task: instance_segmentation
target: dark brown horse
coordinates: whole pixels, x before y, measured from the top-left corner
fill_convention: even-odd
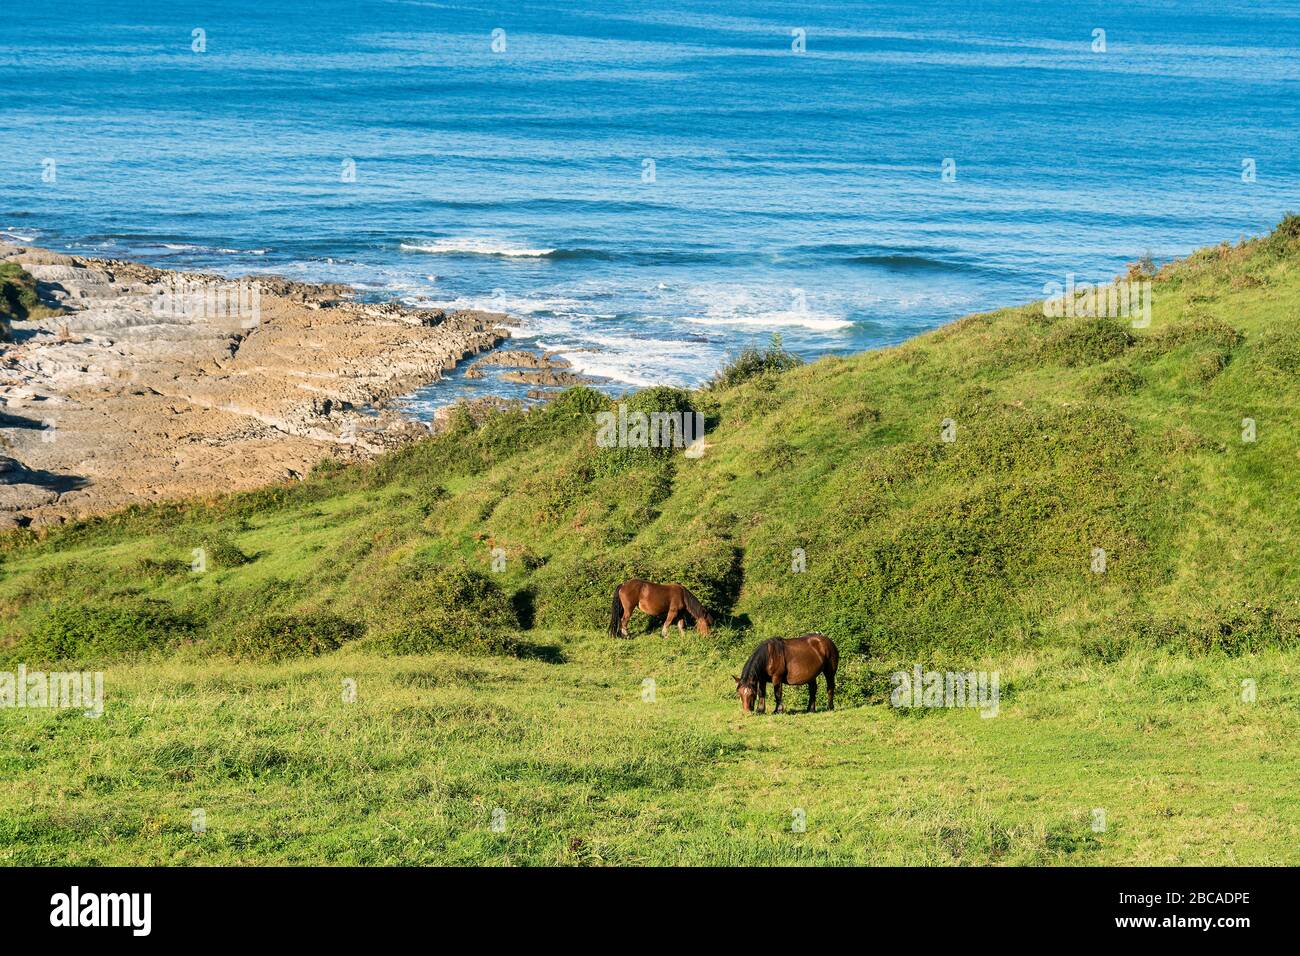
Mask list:
[[[639,579],[630,579],[621,584],[614,592],[609,633],[615,636],[628,636],[627,625],[633,611],[638,608],[649,615],[666,615],[661,634],[666,637],[670,625],[676,620],[680,633],[684,634],[683,611],[689,614],[702,634],[707,635],[714,619],[693,594],[680,584],[662,585]]]
[[[816,678],[820,673],[826,676],[828,709],[834,710],[834,682],[838,664],[839,652],[833,641],[821,634],[809,633],[793,639],[773,638],[758,645],[744,666],[741,676],[734,677],[743,712],[754,712],[756,701],[758,713],[766,710],[766,683],[772,682],[775,701],[774,714],[782,711],[782,690],[784,685],[809,685],[808,712],[815,711]]]

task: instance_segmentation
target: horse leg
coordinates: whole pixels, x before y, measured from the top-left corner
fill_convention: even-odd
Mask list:
[[[773,684],[774,702],[775,700],[774,714],[782,712],[782,690],[783,686],[780,681],[774,680]]]
[[[828,669],[825,673],[827,684],[827,701],[828,699],[827,710],[834,710],[834,671]]]
[[[668,611],[661,631],[662,637],[666,638],[670,626],[677,617],[679,613],[678,609],[670,606]]]
[[[628,625],[633,608],[626,600],[623,603],[623,612],[620,630],[623,637],[628,637]]]
[[[757,698],[755,708],[757,713],[766,713],[766,681],[759,681],[757,685]]]
[[[809,694],[807,712],[815,712],[815,701],[817,682],[815,676],[809,684]]]
[[[684,617],[680,616],[677,621],[677,625],[679,629],[679,636],[684,637]]]

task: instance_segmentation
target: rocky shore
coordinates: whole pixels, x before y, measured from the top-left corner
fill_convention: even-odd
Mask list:
[[[304,475],[321,458],[363,458],[428,432],[428,427],[374,407],[436,380],[463,360],[493,348],[509,337],[511,321],[501,313],[429,311],[354,302],[347,286],[304,284],[268,275],[235,280],[211,275],[172,272],[130,262],[63,255],[35,248],[0,244],[0,263],[16,263],[33,278],[44,316],[11,321],[0,341],[0,527],[41,526],[138,503],[243,489]]]

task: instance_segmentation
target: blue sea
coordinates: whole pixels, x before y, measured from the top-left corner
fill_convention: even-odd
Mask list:
[[[520,317],[519,343],[558,351],[612,392],[653,383],[698,384],[739,349],[780,334],[785,345],[808,357],[856,352],[898,342],[967,312],[1039,298],[1046,282],[1107,279],[1147,252],[1159,260],[1266,230],[1300,202],[1300,7],[1292,1],[1171,0],[1132,4],[1007,0],[914,3],[636,2],[475,3],[392,0],[81,2],[10,0],[0,21],[0,228],[8,237],[70,251],[234,274],[262,272],[353,283],[362,295],[430,306],[498,308]],[[495,380],[457,376],[408,399],[417,415],[462,395],[518,391]]]

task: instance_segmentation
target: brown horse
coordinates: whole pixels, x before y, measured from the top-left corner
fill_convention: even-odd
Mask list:
[[[670,625],[676,620],[680,633],[684,634],[683,610],[691,615],[702,635],[707,635],[714,619],[693,594],[680,584],[661,585],[638,579],[630,579],[621,584],[614,592],[609,633],[614,636],[628,636],[627,625],[633,611],[637,608],[652,616],[663,614],[665,619],[662,629],[662,636],[666,637]]]
[[[775,701],[774,714],[782,711],[782,685],[809,685],[808,712],[815,711],[816,678],[820,673],[826,676],[828,709],[834,710],[834,682],[838,664],[839,652],[833,641],[821,634],[809,633],[793,639],[774,638],[763,642],[757,646],[744,666],[740,677],[734,677],[743,712],[753,712],[757,701],[757,712],[766,712],[766,683],[772,682]]]

